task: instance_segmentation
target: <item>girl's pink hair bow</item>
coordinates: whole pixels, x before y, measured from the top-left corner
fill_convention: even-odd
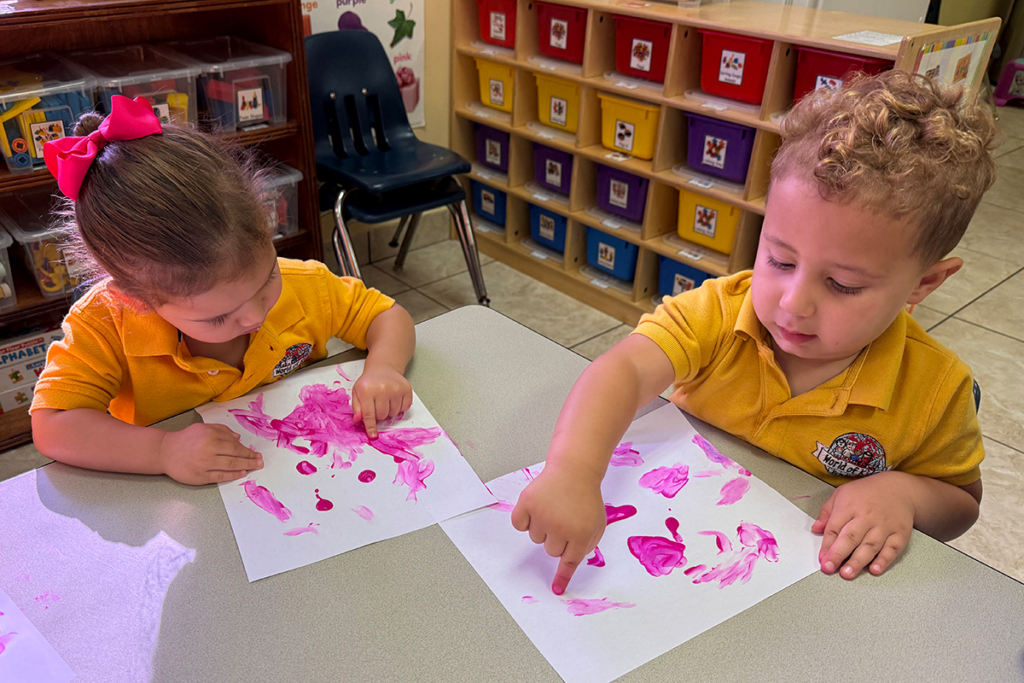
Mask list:
[[[44,144],[44,158],[47,168],[57,180],[60,190],[70,199],[77,200],[85,177],[93,161],[99,152],[108,142],[130,140],[162,133],[162,127],[159,120],[153,112],[152,106],[144,97],[138,97],[133,100],[121,95],[114,95],[111,102],[111,112],[99,126],[97,130],[84,137],[67,137]]]

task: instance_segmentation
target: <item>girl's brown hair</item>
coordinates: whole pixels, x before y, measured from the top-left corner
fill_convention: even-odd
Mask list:
[[[68,201],[58,215],[67,237],[69,254],[94,274],[107,273],[119,291],[136,302],[156,307],[171,299],[195,297],[220,282],[237,279],[272,245],[264,194],[264,173],[258,169],[252,155],[230,147],[215,137],[187,128],[164,124],[163,133],[128,141],[110,141],[98,154],[86,176],[76,203]],[[88,113],[79,119],[74,135],[87,135],[98,128],[104,117]]]

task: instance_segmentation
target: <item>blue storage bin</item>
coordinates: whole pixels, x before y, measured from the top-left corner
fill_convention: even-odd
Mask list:
[[[471,180],[474,209],[478,215],[501,227],[505,227],[506,217],[506,193],[488,186],[476,180]]]
[[[558,214],[532,204],[529,207],[530,214],[531,236],[533,240],[560,253],[564,253],[567,222],[567,218]]]
[[[595,267],[609,273],[622,280],[632,281],[634,277],[639,247],[620,238],[609,235],[588,226],[587,231],[587,258],[589,263]]]
[[[704,281],[714,277],[693,267],[676,261],[665,256],[661,256],[659,270],[659,290],[662,295],[672,296],[699,287]]]

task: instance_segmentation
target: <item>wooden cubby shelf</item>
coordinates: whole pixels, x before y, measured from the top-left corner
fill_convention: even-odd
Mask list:
[[[556,0],[555,4],[587,9],[582,64],[575,64],[542,54],[539,43],[537,10],[535,0],[517,0],[515,49],[490,45],[479,35],[479,0],[452,0],[452,150],[476,162],[469,178],[506,194],[506,227],[504,233],[478,232],[482,251],[631,325],[654,308],[652,298],[657,294],[659,261],[663,256],[718,277],[752,266],[764,214],[770,163],[780,143],[780,125],[785,112],[792,106],[799,48],[808,47],[891,61],[899,68],[910,69],[918,50],[927,42],[973,35],[998,28],[998,19],[947,28],[852,14],[746,1],[684,9],[670,3],[618,0]],[[700,89],[703,42],[706,29],[770,41],[765,92],[757,105],[711,97]],[[725,182],[689,168],[687,161],[689,123],[693,114],[752,129],[751,157],[742,184]],[[670,24],[664,82],[651,84],[619,74],[616,69],[616,16],[640,18]],[[659,118],[653,156],[644,160],[603,146],[601,94],[656,108]],[[728,206],[739,215],[734,239],[727,254],[685,242],[678,234],[681,190]],[[625,221],[587,211],[597,205],[596,170],[599,163],[648,180],[648,197],[639,231],[627,229]],[[588,227],[640,247],[630,292],[598,282],[584,271]],[[573,155],[573,177],[566,201],[539,198],[532,185],[534,142]],[[579,89],[578,127],[574,133],[549,127],[538,109],[538,76],[561,79],[569,89]],[[529,234],[530,202],[568,218],[564,259],[539,258],[521,243]],[[482,104],[477,65],[481,59],[511,70],[511,112],[503,113]],[[476,159],[475,123],[510,134],[507,175],[491,171]],[[880,45],[839,38],[861,32],[892,36],[890,44]]]

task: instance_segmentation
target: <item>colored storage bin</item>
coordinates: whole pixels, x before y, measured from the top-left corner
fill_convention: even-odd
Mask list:
[[[689,122],[687,163],[691,169],[726,179],[738,183],[744,184],[749,166],[756,130],[753,128],[695,114],[687,114]]]
[[[710,248],[726,254],[730,253],[733,246],[740,213],[740,208],[719,200],[710,198],[685,190],[680,190],[678,234],[684,239]]]
[[[17,302],[14,282],[11,272],[9,250],[13,243],[11,236],[2,228],[0,228],[0,311],[4,311],[16,307]]]
[[[644,214],[649,184],[649,180],[602,164],[597,164],[597,197],[600,208],[636,223],[642,223]]]
[[[501,227],[505,227],[506,219],[506,208],[507,196],[505,192],[490,187],[478,181],[471,179],[474,209],[478,215]]]
[[[615,15],[616,35],[616,69],[621,74],[660,83],[664,83],[671,31],[671,24],[630,17]]]
[[[682,263],[661,255],[659,267],[659,293],[668,296],[674,296],[683,292],[699,287],[704,281],[714,277],[687,264]]]
[[[583,62],[583,57],[587,9],[541,2],[537,2],[538,24],[538,46],[541,53],[547,56],[579,64]]]
[[[153,106],[154,112],[163,123],[193,123],[197,122],[196,83],[201,70],[197,64],[169,49],[145,45],[135,45],[73,52],[66,56],[90,73],[96,80],[96,110],[107,115],[111,110],[111,97],[119,94],[130,98],[145,97]]]
[[[514,68],[510,66],[476,58],[475,60],[478,69],[481,103],[504,112],[511,112],[513,100],[513,84]]]
[[[589,263],[599,269],[609,273],[622,280],[633,281],[639,250],[637,245],[607,234],[588,226],[587,231],[587,258]]]
[[[580,105],[581,86],[577,83],[556,78],[537,73],[535,75],[538,91],[538,117],[541,123],[559,128],[573,134],[577,131]]]
[[[266,205],[268,213],[268,225],[274,238],[278,239],[298,234],[298,199],[297,188],[298,184],[303,178],[302,172],[286,164],[280,163],[272,171],[266,185],[268,196],[266,200]]]
[[[517,0],[477,0],[479,16],[480,39],[488,43],[514,49],[516,28],[516,14]]]
[[[797,65],[794,89],[794,102],[798,101],[809,92],[824,88],[835,89],[841,88],[848,73],[860,71],[870,74],[875,74],[893,67],[891,61],[817,49],[809,47],[797,46]]]
[[[660,115],[660,107],[626,99],[599,92],[597,96],[601,99],[602,117],[602,144],[608,149],[625,152],[642,159],[651,160],[653,157]]]
[[[226,132],[286,124],[286,65],[293,57],[288,53],[231,36],[221,36],[212,38],[170,42],[165,45],[180,53],[199,66],[201,72],[197,85],[197,102],[199,117],[220,126]]]
[[[568,196],[570,192],[573,162],[573,154],[535,143],[533,142],[535,182],[558,193]]]
[[[62,138],[73,134],[75,122],[81,114],[92,109],[95,81],[84,69],[53,53],[42,52],[0,62],[0,151],[11,173],[26,173],[45,167],[43,149],[45,142]]]
[[[51,189],[44,188],[0,196],[0,227],[4,228],[16,242],[21,244],[27,266],[32,273],[43,296],[50,299],[62,298],[78,283],[69,273],[59,242],[59,231],[50,228],[50,215]]]
[[[768,40],[701,29],[703,38],[701,76],[701,89],[707,93],[759,105],[763,98],[772,49],[772,41]]]
[[[529,209],[530,214],[531,236],[535,241],[560,253],[564,254],[567,222],[567,218],[559,214],[542,208],[536,205],[530,204]]]
[[[476,153],[477,161],[491,168],[507,174],[509,159],[509,147],[510,137],[508,133],[475,122],[474,127],[475,131]]]

